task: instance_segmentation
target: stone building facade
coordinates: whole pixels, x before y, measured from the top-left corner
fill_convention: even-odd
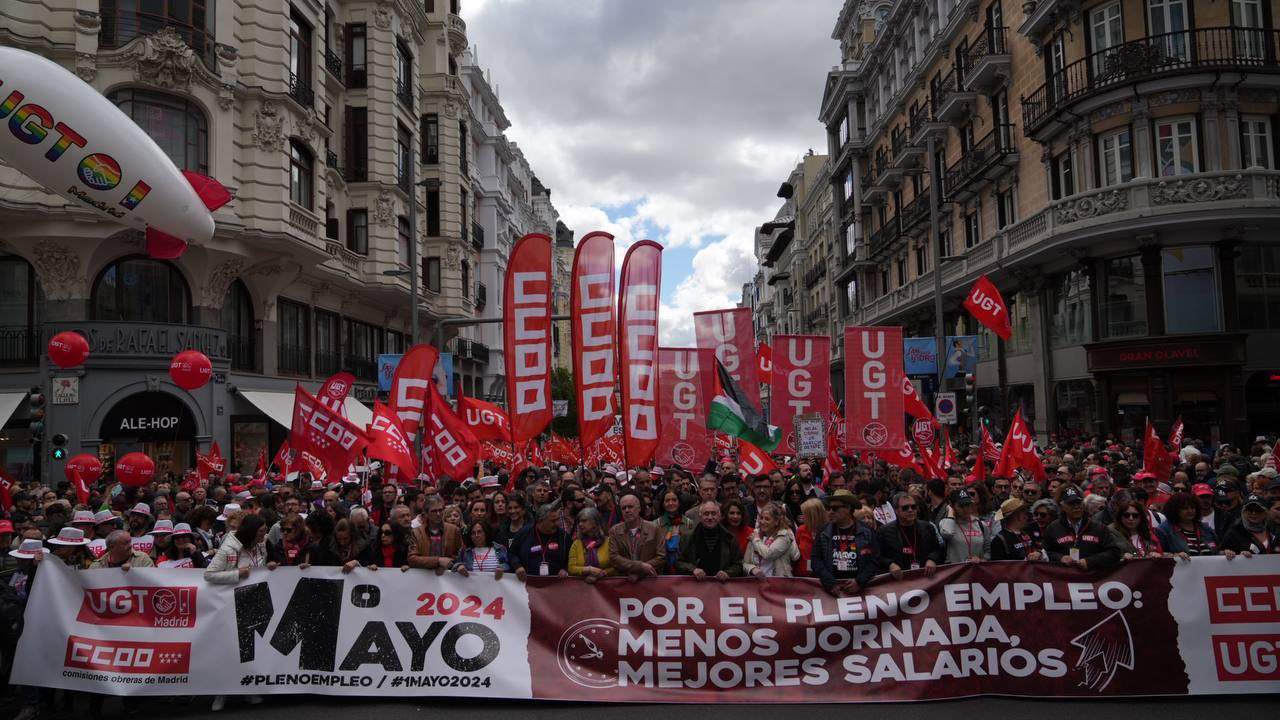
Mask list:
[[[216,212],[216,236],[171,263],[146,259],[140,238],[46,192],[16,171],[0,164],[0,413],[0,461],[19,478],[41,471],[60,481],[64,470],[31,444],[26,390],[62,388],[58,404],[47,405],[44,435],[67,434],[72,452],[95,452],[106,462],[130,450],[146,450],[165,470],[181,471],[216,440],[236,471],[252,471],[263,448],[273,452],[287,433],[295,383],[314,391],[324,378],[344,369],[358,378],[348,408],[356,422],[366,421],[377,391],[377,356],[402,352],[410,341],[409,243],[416,243],[420,281],[418,338],[432,342],[441,318],[471,319],[483,313],[476,269],[486,248],[476,237],[477,173],[475,152],[477,92],[463,72],[468,39],[458,0],[380,2],[297,0],[290,2],[168,0],[161,15],[147,15],[117,0],[9,0],[0,16],[0,42],[44,55],[68,67],[118,105],[148,132],[180,167],[213,176],[234,192],[235,201]],[[192,393],[177,388],[166,375],[170,357],[188,346],[206,351],[214,365],[215,381]],[[92,355],[83,368],[64,372],[49,365],[43,348],[54,331],[78,329],[91,339]],[[477,388],[486,374],[484,354],[459,345],[453,328],[446,334],[468,391]],[[416,203],[416,238],[411,231],[411,202]]]
[[[941,271],[946,333],[981,335],[976,399],[961,398],[964,413],[974,406],[1000,427],[1019,407],[1042,433],[1139,435],[1148,416],[1162,432],[1179,416],[1192,437],[1237,442],[1280,428],[1280,375],[1276,367],[1280,325],[1271,316],[1280,261],[1280,166],[1275,139],[1280,118],[1279,1],[1193,2],[1189,0],[847,0],[834,27],[842,62],[829,72],[819,116],[828,129],[834,238],[839,249],[830,269],[840,324],[903,324],[909,337],[934,335],[935,272]],[[997,284],[1009,305],[1015,335],[999,343],[960,307],[973,280],[984,274]],[[937,208],[930,207],[929,186],[940,177]],[[937,212],[940,230],[936,243],[930,240],[931,215]]]

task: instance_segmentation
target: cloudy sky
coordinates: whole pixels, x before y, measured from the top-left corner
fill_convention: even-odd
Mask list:
[[[825,153],[825,135],[816,117],[826,72],[839,60],[838,44],[829,37],[841,4],[839,0],[463,0],[463,15],[479,64],[490,71],[512,126],[507,135],[520,145],[538,177],[552,189],[552,201],[578,237],[600,228],[617,236],[619,261],[630,242],[647,237],[664,244],[662,343],[674,346],[693,346],[692,312],[734,306],[756,269],[752,250],[754,226],[773,217],[781,203],[775,191],[809,147]]]

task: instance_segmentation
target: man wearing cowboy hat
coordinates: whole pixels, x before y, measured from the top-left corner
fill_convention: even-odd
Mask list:
[[[881,555],[878,540],[870,528],[858,522],[853,515],[855,496],[849,490],[837,490],[826,498],[831,520],[816,538],[811,555],[811,569],[827,591],[838,597],[855,596],[880,571]]]

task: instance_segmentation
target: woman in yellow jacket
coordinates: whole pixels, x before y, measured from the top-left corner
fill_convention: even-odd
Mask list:
[[[614,575],[615,572],[609,561],[609,541],[605,529],[601,527],[601,514],[594,508],[585,508],[577,514],[578,526],[577,536],[569,550],[568,571],[571,576],[584,578],[589,584],[601,578]]]

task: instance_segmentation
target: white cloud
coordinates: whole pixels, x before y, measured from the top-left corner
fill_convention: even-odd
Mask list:
[[[623,0],[462,0],[469,38],[478,50],[479,63],[489,69],[513,128],[507,132],[519,145],[540,179],[549,187],[562,218],[580,237],[593,230],[606,230],[617,237],[619,265],[628,245],[641,238],[655,239],[669,248],[696,248],[692,262],[682,267],[669,261],[664,268],[663,344],[692,345],[692,312],[734,306],[756,267],[752,252],[754,227],[773,217],[780,203],[775,191],[808,148],[825,151],[824,132],[816,118],[826,71],[838,60],[838,46],[828,38],[842,0],[779,3],[774,0],[702,0],[690,3]]]

